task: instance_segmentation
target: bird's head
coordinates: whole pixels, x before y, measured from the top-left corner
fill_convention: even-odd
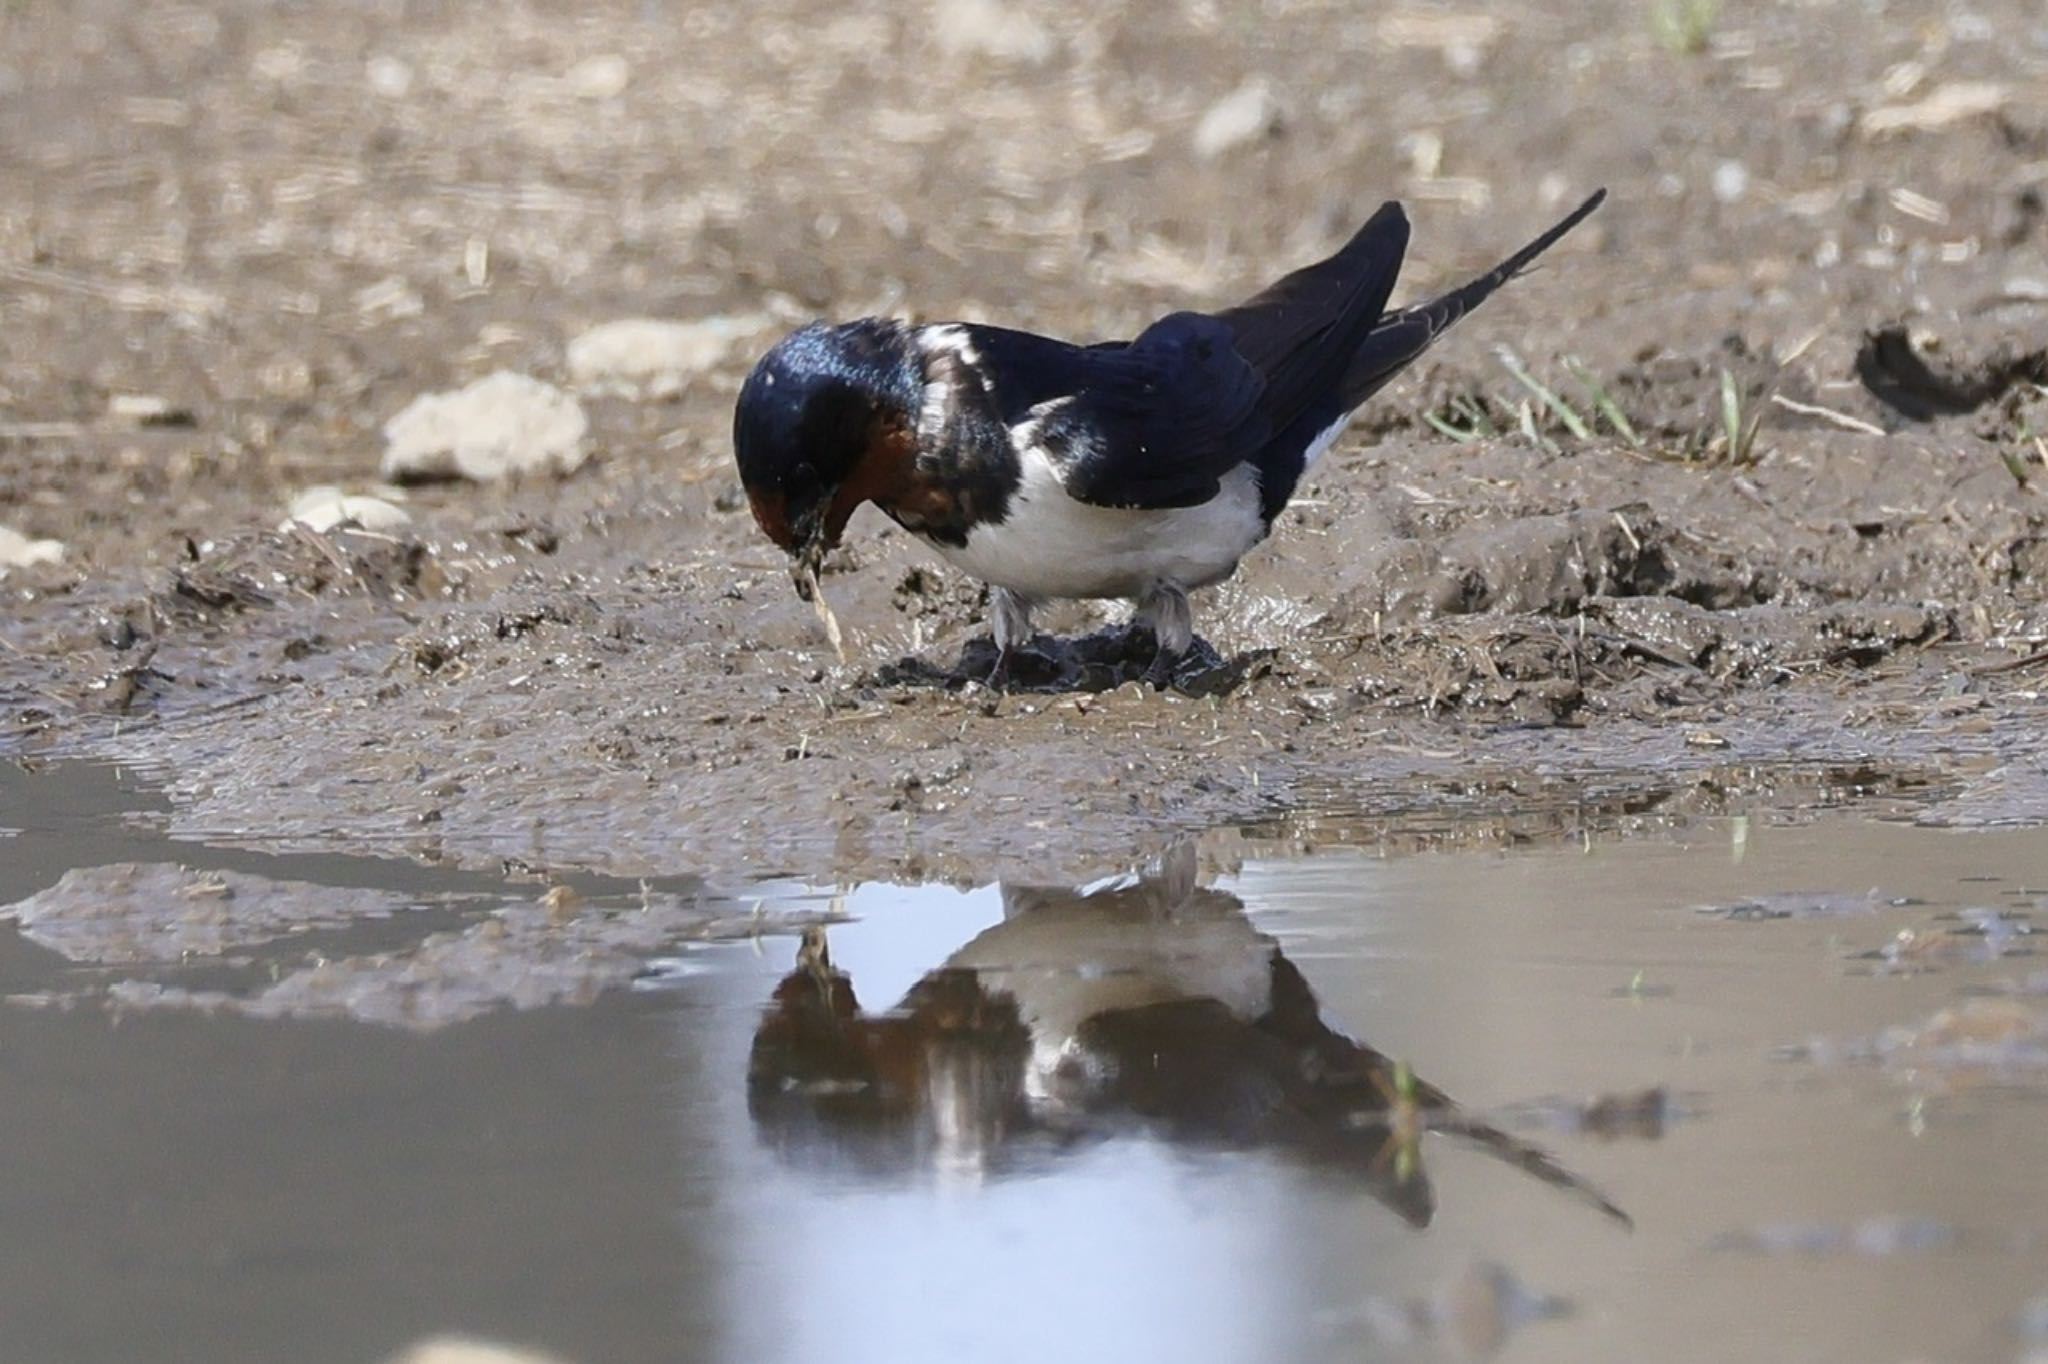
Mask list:
[[[759,361],[742,388],[735,413],[734,446],[740,477],[757,523],[791,557],[799,594],[807,599],[823,556],[838,544],[849,519],[861,503],[885,494],[893,477],[915,453],[911,414],[916,400],[917,378],[903,328],[897,323],[869,320],[837,326],[813,324],[781,340]]]

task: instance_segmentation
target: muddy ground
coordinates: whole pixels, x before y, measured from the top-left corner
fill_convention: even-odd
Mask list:
[[[1466,809],[1512,809],[1574,829],[1654,814],[1887,795],[1930,821],[2009,822],[2048,812],[2048,513],[2048,27],[2035,3],[1574,4],[1460,8],[1337,4],[821,4],[59,3],[0,3],[0,525],[65,545],[62,562],[14,569],[0,586],[0,752],[143,763],[167,784],[181,834],[607,872],[1053,879],[1132,861],[1181,831],[1232,820],[1299,837],[1366,836]],[[1196,602],[1215,660],[1163,695],[1138,688],[1114,633],[1053,657],[1034,690],[989,694],[984,595],[869,513],[825,580],[850,637],[841,665],[737,499],[726,432],[738,380],[777,331],[818,314],[982,318],[1086,337],[1127,334],[1167,308],[1223,304],[1335,244],[1385,196],[1407,199],[1417,229],[1401,299],[1483,268],[1599,184],[1608,206],[1367,409],[1238,578]],[[593,458],[570,477],[409,488],[400,530],[277,531],[287,503],[313,484],[374,485],[384,422],[416,397],[505,368],[566,384],[566,343],[596,322],[713,318],[748,337],[667,401],[588,398]],[[1121,609],[1067,608],[1045,623],[1066,638],[1114,627]],[[1568,420],[1513,376],[1502,346],[1572,410]],[[1196,130],[1234,92],[1245,136]]]

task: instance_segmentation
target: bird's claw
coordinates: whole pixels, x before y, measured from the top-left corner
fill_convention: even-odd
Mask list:
[[[998,651],[995,663],[985,682],[986,687],[993,691],[1006,691],[1010,684],[1014,649],[1004,648]]]
[[[1167,654],[1163,649],[1155,657],[1143,676],[1143,681],[1155,691],[1163,692],[1174,688],[1180,656]]]

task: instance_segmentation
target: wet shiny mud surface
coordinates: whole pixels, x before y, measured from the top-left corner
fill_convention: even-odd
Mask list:
[[[365,5],[24,3],[0,9],[0,524],[47,550],[6,574],[0,624],[0,754],[87,756],[162,770],[181,836],[417,857],[482,871],[511,858],[632,878],[681,874],[968,882],[999,876],[1086,878],[1214,824],[1307,806],[1332,782],[1393,791],[1390,808],[1569,800],[1621,773],[1733,799],[1776,798],[1755,769],[1875,767],[1881,780],[1941,783],[1955,824],[2038,818],[2048,786],[2046,478],[2048,33],[2032,0],[1952,6],[1843,0],[1719,13],[1690,35],[1659,31],[1657,14],[1715,7],[1619,0],[1462,12],[1293,0],[1256,23],[1226,6],[931,1],[926,9],[530,0],[513,11],[384,0]],[[986,594],[868,511],[824,570],[848,649],[839,659],[744,508],[729,449],[738,383],[775,334],[821,315],[984,319],[1084,340],[1130,334],[1171,308],[1224,306],[1338,243],[1386,197],[1406,200],[1416,229],[1396,300],[1406,303],[1483,269],[1598,184],[1607,205],[1367,407],[1235,577],[1195,600],[1209,661],[1163,697],[1142,693],[1117,603],[1061,607],[1017,694],[990,695]],[[589,426],[569,476],[378,486],[385,425],[419,399],[503,371],[575,391]],[[647,386],[593,380],[572,354],[591,329],[644,315],[698,330],[691,360]],[[379,524],[279,525],[312,487],[390,498]],[[1216,112],[1253,114],[1220,146]]]
[[[565,1360],[1059,1358],[2016,1360],[2044,1348],[2048,1251],[2048,961],[2036,949],[2048,854],[2036,832],[1940,830],[1851,812],[1711,816],[1385,821],[1349,809],[1211,830],[1137,872],[1088,884],[646,886],[173,842],[147,784],[103,768],[6,775],[0,971],[7,1221],[0,1303],[11,1359],[378,1360],[433,1336],[492,1340]]]

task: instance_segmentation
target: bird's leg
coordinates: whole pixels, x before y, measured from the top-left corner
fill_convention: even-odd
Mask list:
[[[1154,585],[1139,602],[1136,620],[1150,625],[1159,648],[1143,679],[1159,691],[1172,685],[1178,663],[1193,643],[1192,609],[1186,591],[1177,584],[1162,581]]]
[[[1001,690],[1008,686],[1011,665],[1016,648],[1031,638],[1031,612],[1035,603],[1030,599],[1001,586],[991,589],[992,631],[997,650],[997,660],[986,684],[992,689]]]

